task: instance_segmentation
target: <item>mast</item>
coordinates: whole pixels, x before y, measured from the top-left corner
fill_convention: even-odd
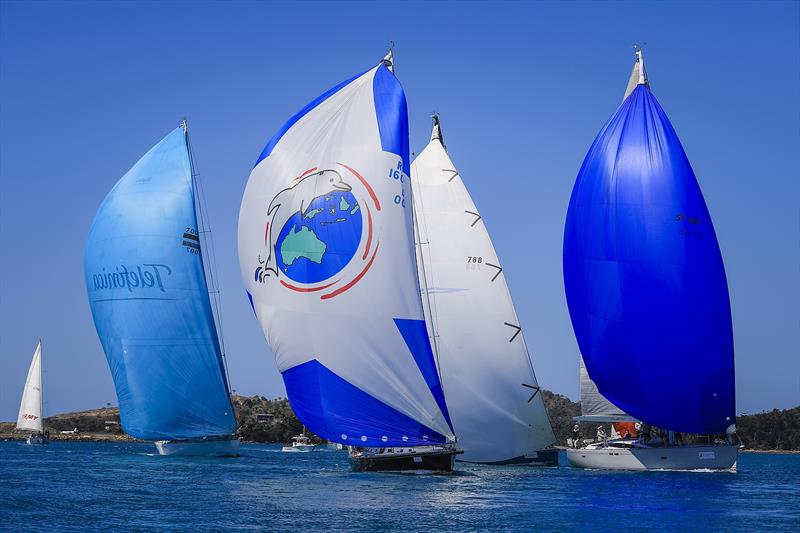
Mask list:
[[[438,113],[434,112],[432,116],[433,122],[433,127],[431,135],[430,141],[438,140],[446,150],[446,146],[443,139],[443,135],[441,131],[440,122],[440,118]]]
[[[644,65],[643,54],[641,46],[637,44],[634,46],[638,64],[639,64],[639,75],[638,84],[648,84],[645,67]]]
[[[38,341],[39,355],[39,374],[40,392],[39,397],[40,417],[42,425],[42,432],[44,429],[44,387],[43,382],[42,359],[42,354],[43,350],[41,337]]]
[[[212,306],[212,312],[219,345],[224,380],[235,418],[235,412],[231,395],[231,387],[229,378],[222,325],[221,310],[221,305],[219,301],[219,289],[216,281],[215,270],[215,256],[213,242],[213,237],[210,226],[206,224],[205,215],[207,208],[205,204],[205,195],[201,194],[200,188],[202,187],[196,167],[195,159],[191,144],[187,118],[183,117],[180,126],[183,130],[189,159],[196,218],[198,222],[198,234],[209,253],[208,257],[201,251],[201,258],[204,275],[207,279],[206,287]]]

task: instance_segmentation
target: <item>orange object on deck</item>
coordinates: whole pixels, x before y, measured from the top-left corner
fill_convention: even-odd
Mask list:
[[[628,436],[632,438],[637,438],[637,433],[635,425],[635,422],[617,422],[612,424],[615,431],[620,437],[624,437]]]

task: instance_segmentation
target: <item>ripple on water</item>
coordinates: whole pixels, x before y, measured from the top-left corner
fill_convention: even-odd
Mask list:
[[[448,529],[461,530],[510,529],[584,530],[614,521],[621,524],[653,523],[657,528],[799,530],[800,455],[742,455],[738,473],[616,472],[522,466],[490,467],[459,462],[453,475],[351,473],[345,452],[281,453],[278,445],[242,445],[242,456],[234,459],[163,457],[152,454],[152,445],[129,443],[55,443],[36,448],[3,441],[0,445],[0,527],[16,524],[33,524],[42,529],[80,529],[92,524],[102,528],[177,529],[212,527],[327,530],[366,529],[405,530]]]

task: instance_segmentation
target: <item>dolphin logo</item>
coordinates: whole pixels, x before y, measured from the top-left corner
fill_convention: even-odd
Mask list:
[[[267,250],[268,254],[266,260],[262,260],[260,254],[258,260],[261,266],[256,269],[256,277],[259,282],[264,282],[265,278],[272,275],[278,276],[279,271],[275,264],[275,248],[277,239],[281,231],[290,218],[299,212],[304,216],[308,208],[315,199],[336,191],[352,191],[351,186],[344,181],[340,173],[332,169],[324,169],[308,175],[291,187],[281,190],[272,200],[266,212],[268,219],[267,236],[268,234]]]

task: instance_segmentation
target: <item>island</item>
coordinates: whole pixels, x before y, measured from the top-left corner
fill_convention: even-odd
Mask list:
[[[287,443],[304,429],[293,412],[287,398],[268,399],[263,396],[249,396],[233,395],[233,401],[239,426],[237,431],[243,442],[276,443]],[[768,411],[752,414],[743,413],[737,417],[737,433],[747,451],[800,452],[800,406],[789,409]],[[45,427],[53,440],[88,441],[136,441],[124,433],[120,423],[118,407],[109,407],[98,409],[53,415],[45,419]],[[571,400],[565,396],[542,389],[541,394],[555,433],[557,446],[567,446],[567,439],[572,438],[573,417],[580,415],[580,404]],[[0,439],[12,440],[24,440],[27,436],[26,432],[14,431],[14,422],[0,422]],[[581,424],[581,437],[593,438],[597,424]],[[316,443],[325,442],[306,430],[306,434]]]

